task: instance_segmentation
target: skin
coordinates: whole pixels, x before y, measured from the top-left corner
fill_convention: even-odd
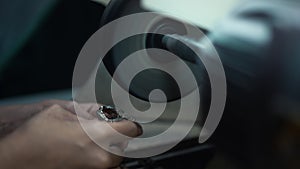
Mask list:
[[[79,168],[92,169],[98,169],[117,168],[121,162],[122,158],[106,151],[94,143],[86,134],[81,127],[76,116],[72,110],[71,102],[65,101],[47,101],[38,104],[34,104],[25,108],[28,114],[24,115],[19,121],[23,121],[17,128],[0,140],[0,159],[1,169],[52,169],[75,169]],[[115,137],[105,130],[98,130],[105,128],[106,122],[97,120],[92,113],[97,106],[90,104],[84,104],[82,108],[80,115],[83,121],[91,132],[97,136],[98,141],[109,142],[122,152],[126,147],[128,140],[119,140],[113,139],[112,140],[107,139]],[[130,137],[136,137],[142,134],[142,130],[140,126],[130,121],[125,120],[115,123],[107,123],[112,127],[119,132]],[[13,106],[9,108],[0,108],[0,112],[14,110]],[[12,116],[4,120],[11,120]]]
[[[47,108],[55,104],[59,105],[66,110],[74,114],[76,114],[74,107],[74,103],[72,101],[58,100],[47,100],[37,103],[20,105],[16,105],[0,107],[0,139],[6,135],[10,133],[20,126],[29,119],[33,116]],[[82,108],[83,109],[76,113],[82,117],[88,119],[94,118],[95,116],[94,112],[97,110],[98,106],[94,104],[81,104],[80,108]]]

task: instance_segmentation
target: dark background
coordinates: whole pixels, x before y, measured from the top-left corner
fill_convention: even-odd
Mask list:
[[[28,1],[16,0],[2,0],[0,3],[0,9],[1,13],[0,18],[1,23],[0,32],[0,57],[7,59],[4,65],[1,65],[0,78],[0,98],[10,97],[19,95],[30,94],[46,91],[71,88],[73,68],[77,57],[84,44],[88,39],[99,27],[102,13],[105,7],[97,3],[86,0],[37,0]],[[32,30],[28,32],[24,32],[27,28]],[[24,37],[24,33],[26,37],[20,40],[20,37]],[[20,3],[15,6],[12,3]],[[7,50],[13,51],[8,54]]]

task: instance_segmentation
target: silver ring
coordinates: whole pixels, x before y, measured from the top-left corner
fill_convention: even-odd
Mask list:
[[[124,114],[122,110],[118,110],[118,109],[112,106],[104,105],[102,106],[100,106],[99,110],[96,111],[98,112],[96,112],[99,119],[99,120],[103,120],[109,122],[117,122],[122,120],[126,118],[122,115]]]

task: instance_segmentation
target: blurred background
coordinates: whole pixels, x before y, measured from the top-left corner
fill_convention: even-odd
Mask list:
[[[109,0],[97,0],[93,1],[85,0],[1,0],[0,7],[0,105],[22,103],[27,103],[49,98],[66,99],[71,99],[72,75],[77,56],[84,44],[93,33],[99,29],[102,15]],[[295,99],[282,107],[277,105],[286,101],[285,96],[275,94],[267,97],[276,98],[267,107],[261,102],[243,103],[238,106],[233,106],[239,104],[235,96],[229,97],[223,117],[218,128],[209,142],[216,146],[216,153],[206,168],[211,169],[223,169],[228,168],[235,169],[257,169],[261,168],[286,169],[295,169],[300,167],[300,127],[299,110],[296,105],[300,105],[299,100]],[[232,25],[237,24],[227,17],[238,12],[239,9],[249,10],[243,7],[243,0],[200,0],[175,1],[165,0],[143,0],[142,4],[144,8],[150,11],[166,12],[177,16],[200,27],[208,32],[216,32],[220,33],[210,36],[218,39],[220,34],[230,35],[228,39],[233,39],[237,37],[223,32],[225,28],[235,32],[242,30],[243,34],[255,37],[259,34],[249,25],[236,29]],[[234,15],[233,19],[245,17],[246,22],[252,23],[253,20],[246,17],[253,17],[265,24],[275,21],[269,16],[278,16],[283,13],[285,17],[278,17],[274,23],[276,29],[272,29],[272,40],[267,43],[272,49],[271,55],[277,55],[277,49],[293,40],[293,47],[285,49],[292,55],[300,59],[298,48],[300,36],[299,32],[300,28],[300,15],[296,12],[300,7],[300,3],[296,0],[264,0],[270,4],[277,3],[276,8],[272,8],[266,13],[258,12],[253,15],[246,12],[239,15]],[[260,48],[256,48],[255,44],[242,41],[243,46],[250,46],[243,55],[252,56],[254,51],[260,53],[259,57],[265,55]],[[297,68],[295,75],[288,80],[290,85],[286,88],[300,89],[296,84],[300,76]],[[271,45],[281,33],[282,28],[285,32],[291,32],[285,40],[275,46]],[[238,38],[236,41],[227,41],[223,43],[218,43],[221,53],[227,53],[222,48],[241,42]],[[265,94],[260,95],[260,91],[255,94],[244,92],[255,99],[260,100]],[[252,9],[270,8],[266,5],[247,6]],[[298,90],[293,90],[288,96],[292,95],[299,99]],[[240,50],[230,50],[231,55],[240,55]],[[232,84],[243,82],[236,75]],[[288,26],[284,21],[289,21],[299,26]],[[229,90],[236,90],[235,85],[229,86]],[[181,168],[189,168],[187,164],[182,164]],[[300,64],[299,59],[295,59],[294,63]],[[230,71],[230,68],[225,67],[225,71]],[[224,63],[233,61],[227,59]],[[273,15],[267,15],[269,11]],[[268,109],[271,104],[272,110]]]
[[[73,68],[78,54],[86,41],[99,27],[100,21],[104,6],[100,4],[86,0],[76,0],[72,1],[64,0],[31,0],[27,2],[18,0],[5,0],[0,2],[1,13],[0,18],[1,22],[0,33],[0,45],[1,65],[0,78],[1,82],[0,86],[0,97],[2,98],[35,93],[52,90],[57,90],[71,88]]]

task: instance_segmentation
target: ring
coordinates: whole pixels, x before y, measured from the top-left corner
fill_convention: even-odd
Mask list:
[[[100,106],[99,110],[97,110],[97,115],[99,119],[100,120],[104,120],[108,122],[117,122],[122,120],[125,119],[122,114],[124,114],[122,110],[118,110],[118,109],[112,106],[107,106],[103,105],[105,106]]]

